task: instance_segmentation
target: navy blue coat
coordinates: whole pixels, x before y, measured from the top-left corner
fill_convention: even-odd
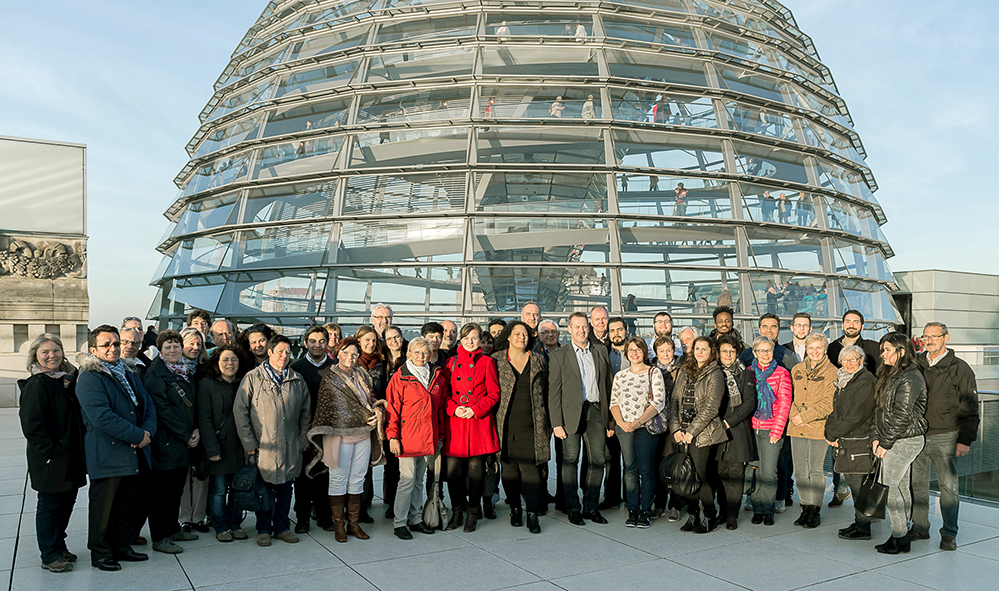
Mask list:
[[[139,449],[131,447],[142,443],[145,430],[154,436],[156,429],[156,419],[155,406],[140,380],[138,371],[129,365],[126,376],[139,403],[138,408],[132,401],[128,394],[99,359],[85,352],[77,359],[80,370],[76,391],[82,410],[86,430],[84,447],[88,471],[91,479],[96,479],[139,474],[138,453],[144,454],[147,465],[151,464],[150,445]]]

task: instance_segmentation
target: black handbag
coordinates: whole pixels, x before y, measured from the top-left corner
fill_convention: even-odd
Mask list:
[[[881,483],[882,475],[882,458],[877,458],[873,463],[872,468],[863,481],[855,502],[856,509],[866,516],[873,518],[884,519],[888,492],[888,487]]]
[[[242,511],[253,512],[267,512],[272,510],[274,506],[274,496],[262,478],[256,463],[255,456],[252,456],[250,461],[237,471],[233,477],[230,487],[231,494],[237,508]]]
[[[834,448],[834,471],[840,474],[868,474],[872,467],[872,454],[870,441],[868,437],[856,438],[844,438],[837,440],[838,446]]]
[[[688,447],[684,445],[684,451],[668,455],[660,465],[660,479],[678,495],[689,497],[695,496],[701,487],[701,482],[689,453]]]

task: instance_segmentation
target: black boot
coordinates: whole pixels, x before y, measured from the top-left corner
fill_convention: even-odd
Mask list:
[[[541,526],[540,528],[538,513],[532,512],[527,512],[527,529],[533,534],[537,534],[541,533]]]
[[[801,506],[802,511],[798,518],[794,522],[794,526],[805,526],[809,519],[811,514],[811,506],[805,505]]]
[[[874,546],[878,553],[891,554],[908,553],[911,548],[911,543],[907,536],[906,537],[898,538],[891,536],[885,543]]]
[[[490,497],[487,499],[483,499],[483,516],[487,519],[494,520],[498,517],[493,503]]]
[[[821,524],[820,512],[821,506],[811,506],[811,512],[804,526],[809,529],[816,528]]]
[[[523,511],[522,507],[518,505],[519,506],[512,506],[511,509],[510,524],[515,527],[519,527],[523,525]]]
[[[453,510],[452,514],[445,529],[448,530],[453,530],[461,527],[464,521],[465,508],[464,506],[456,505]]]

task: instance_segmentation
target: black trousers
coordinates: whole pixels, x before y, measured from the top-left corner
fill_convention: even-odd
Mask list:
[[[512,507],[521,507],[521,497],[523,497],[527,512],[538,513],[542,504],[542,471],[540,466],[528,463],[512,463],[502,462],[502,483],[507,496],[507,503]]]
[[[480,505],[484,486],[485,470],[485,462],[487,455],[480,455],[466,458],[446,456],[447,470],[447,481],[449,494],[454,511],[462,507],[477,509]],[[466,477],[469,481],[466,487]]]
[[[720,486],[718,497],[720,514],[729,517],[738,517],[740,511],[745,478],[746,463],[740,462],[717,461],[717,474]]]
[[[565,511],[565,497],[564,484],[560,475],[556,480],[556,490],[554,500],[556,510]],[[562,465],[564,456],[562,440],[556,437],[554,439],[554,455],[557,475],[560,466]],[[544,488],[547,490],[547,486]]]
[[[607,438],[606,443],[605,477],[604,488],[604,498],[610,504],[620,504],[624,498],[622,472],[622,459],[620,443],[616,435]]]
[[[783,437],[783,444],[778,457],[778,471],[777,492],[776,500],[785,500],[792,497],[793,489],[793,459],[790,441],[791,437]]]
[[[394,507],[395,499],[400,477],[399,461],[397,457],[392,454],[389,449],[389,442],[385,441],[383,447],[383,452],[387,463],[383,466],[382,495],[384,503],[387,507]]]
[[[180,505],[188,472],[188,465],[177,468],[166,470],[150,470],[146,476],[148,485],[143,505],[148,516],[151,540],[157,542],[170,537],[180,531],[179,517]]]
[[[62,552],[67,550],[66,541],[66,531],[77,498],[78,488],[73,488],[69,491],[58,493],[38,493],[36,508],[36,528],[37,540],[42,563],[47,564],[61,558]]]
[[[316,478],[310,478],[304,474],[304,469],[302,474],[294,480],[294,509],[297,523],[309,523],[314,509],[317,523],[322,526],[332,522],[332,514],[328,499],[329,483],[328,474],[325,473]]]
[[[135,524],[135,516],[139,503],[139,493],[141,488],[140,475],[124,476],[92,479],[89,488],[89,522],[88,547],[94,560],[111,557],[113,552],[129,548],[136,535]]]
[[[693,515],[700,515],[698,500],[703,505],[705,517],[712,518],[718,515],[714,500],[714,483],[717,468],[715,458],[717,446],[697,447],[694,442],[688,445],[690,456],[693,461],[695,469],[701,481],[701,486],[695,495],[687,497],[688,505],[688,514]]]

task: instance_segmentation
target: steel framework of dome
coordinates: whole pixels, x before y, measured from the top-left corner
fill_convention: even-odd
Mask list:
[[[392,305],[399,325],[419,325],[429,318],[479,319],[515,315],[524,302],[535,300],[550,318],[598,305],[636,317],[646,329],[654,312],[669,310],[682,325],[706,320],[716,303],[731,300],[741,321],[763,313],[807,311],[821,324],[855,307],[875,325],[900,321],[889,294],[893,279],[884,259],[893,255],[879,227],[885,221],[861,142],[830,73],[786,7],[768,0],[505,1],[501,0],[271,1],[233,54],[200,117],[201,126],[187,147],[191,159],[175,180],[181,192],[165,214],[173,222],[157,249],[165,256],[152,282],[160,288],[149,315],[174,324],[195,306],[243,324],[257,321],[298,328],[320,319],[360,324],[377,301]]]

